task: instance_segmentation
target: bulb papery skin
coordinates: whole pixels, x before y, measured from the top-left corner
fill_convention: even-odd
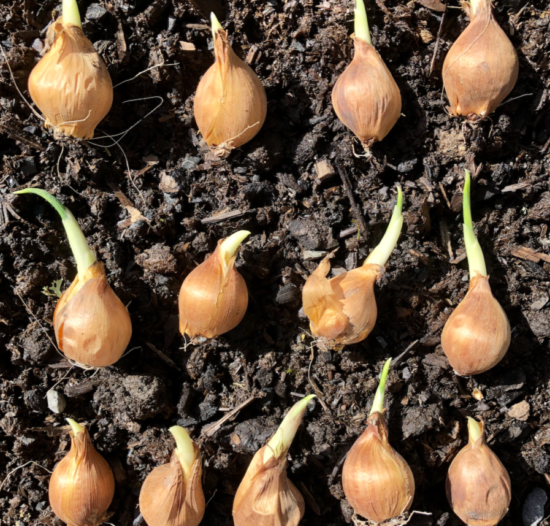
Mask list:
[[[400,116],[402,105],[400,91],[391,73],[373,46],[359,38],[355,38],[355,54],[353,60],[336,82],[332,92],[332,101],[334,109],[338,117],[358,138],[367,150],[374,142],[382,140],[391,130]]]
[[[465,116],[472,120],[484,117],[493,112],[512,90],[518,78],[519,64],[517,54],[512,44],[493,16],[490,0],[474,0],[463,4],[470,19],[470,23],[448,52],[443,67],[443,83],[450,102],[449,112],[455,116]]]
[[[407,463],[391,446],[388,441],[388,429],[383,415],[378,412],[374,412],[367,421],[367,428],[354,444],[349,452],[343,467],[342,479],[344,491],[346,498],[354,509],[356,513],[376,523],[382,522],[400,515],[409,509],[414,498],[415,486],[413,475]]]
[[[314,335],[324,337],[337,343],[343,345],[353,344],[364,340],[372,330],[375,324],[377,316],[377,309],[374,291],[374,284],[383,271],[382,267],[376,264],[367,264],[328,280],[326,277],[330,269],[329,255],[321,261],[318,267],[307,280],[303,290],[303,309],[310,322],[310,329]]]
[[[115,488],[114,476],[108,463],[95,449],[91,443],[88,431],[84,428],[83,432],[75,433],[71,432],[72,443],[70,451],[56,466],[51,477],[49,487],[49,494],[50,504],[56,516],[70,526],[97,526],[105,520],[107,510],[113,499]]]
[[[268,446],[264,446],[255,455],[237,491],[233,506],[233,517],[235,526],[297,526],[305,513],[305,504],[302,495],[292,482],[287,478],[286,469],[286,451],[279,458],[271,457],[265,464],[263,460],[265,451]]]
[[[83,32],[81,28],[69,23],[65,24],[61,16],[47,30],[47,43],[51,45],[50,49],[34,68],[29,76],[28,87],[32,99],[46,118],[45,127],[52,127],[66,135],[78,138],[89,139],[93,137],[95,129],[111,109],[113,98],[113,89],[111,79],[105,64]]]
[[[511,337],[511,331],[508,319],[501,306],[492,294],[487,277],[476,274],[471,280],[467,294],[448,319],[442,333],[441,340],[442,347],[451,365],[457,374],[461,376],[468,376],[482,373],[490,369],[500,362],[505,355],[510,345]]]
[[[447,475],[446,488],[447,497],[450,505],[459,518],[469,526],[493,526],[499,523],[507,513],[511,499],[511,482],[508,473],[498,458],[487,445],[484,434],[474,442],[470,439],[469,443],[459,452],[451,464]]]
[[[155,468],[145,480],[141,490],[139,500],[140,510],[148,526],[197,526],[202,520],[205,509],[205,500],[201,482],[202,470],[201,456],[198,447],[194,444],[196,455],[187,481],[183,469],[175,451],[172,455],[170,463]]]
[[[53,318],[55,334],[58,346],[65,356],[78,364],[93,368],[108,366],[118,361],[127,347],[132,335],[132,329],[130,317],[126,308],[107,282],[103,263],[96,262],[87,269],[81,278],[77,275],[69,288],[63,293],[56,307]]]
[[[252,139],[260,130],[265,120],[267,112],[267,100],[264,88],[255,72],[234,53],[228,42],[227,35],[223,29],[216,29],[214,39],[216,61],[208,70],[199,83],[194,100],[194,115],[201,134],[208,145],[219,158],[227,158],[232,150],[241,146]]]
[[[236,253],[226,261],[220,247],[224,240],[220,240],[216,249],[213,254],[191,272],[184,281],[180,290],[179,301],[180,331],[182,335],[186,334],[192,338],[198,337],[213,338],[225,333],[237,326],[244,317],[248,304],[248,291],[245,281],[235,268]]]

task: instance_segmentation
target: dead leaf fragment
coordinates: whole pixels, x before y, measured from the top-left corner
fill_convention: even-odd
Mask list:
[[[440,12],[444,12],[446,10],[446,6],[438,0],[416,0],[418,3],[427,8],[436,11]]]

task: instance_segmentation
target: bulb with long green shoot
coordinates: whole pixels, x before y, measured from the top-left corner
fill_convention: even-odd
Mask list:
[[[402,213],[403,197],[402,190],[398,186],[398,197],[386,233],[379,244],[371,253],[361,267],[341,274],[329,280],[326,276],[330,270],[330,255],[324,258],[306,282],[303,291],[303,309],[310,322],[310,329],[315,336],[323,337],[338,345],[347,345],[357,343],[365,339],[374,327],[377,316],[377,309],[374,291],[374,284],[384,271],[384,267],[396,245],[403,225],[403,217]]]
[[[390,445],[388,439],[388,429],[384,415],[384,400],[385,386],[391,363],[391,358],[385,364],[381,373],[380,381],[367,422],[367,428],[350,449],[343,467],[342,480],[345,495],[357,515],[360,515],[375,523],[380,523],[399,516],[409,509],[412,503],[415,491],[414,477],[407,463]]]
[[[205,509],[205,500],[201,481],[202,471],[201,455],[198,447],[191,439],[185,429],[179,426],[174,426],[169,429],[176,442],[176,448],[173,452],[170,462],[156,468],[147,476],[142,487],[139,498],[140,510],[148,526],[198,526],[203,517]]]
[[[511,339],[511,331],[509,322],[504,310],[492,294],[483,254],[473,229],[470,200],[471,173],[466,169],[463,196],[464,237],[469,267],[470,281],[467,294],[450,316],[443,330],[441,340],[443,350],[455,372],[462,377],[483,373],[498,364],[504,357],[509,347]]]
[[[305,512],[305,505],[303,497],[297,488],[287,477],[286,469],[288,452],[309,403],[316,395],[308,395],[294,405],[290,410],[274,435],[255,455],[236,493],[233,508],[233,517],[235,526],[297,526]]]
[[[95,368],[108,366],[118,361],[127,347],[132,334],[131,322],[127,309],[108,284],[103,263],[98,262],[95,253],[90,248],[73,214],[56,198],[44,190],[32,188],[14,192],[18,194],[34,194],[40,196],[53,206],[60,216],[67,235],[70,246],[77,265],[77,275],[71,285],[61,296],[54,312],[53,321],[57,344],[62,353],[77,365],[86,368]]]
[[[355,53],[353,60],[336,82],[332,92],[332,101],[335,112],[339,118],[357,137],[361,142],[368,154],[373,143],[382,140],[391,130],[400,116],[402,103],[399,89],[391,73],[378,53],[373,46],[369,30],[366,12],[363,0],[356,0],[354,45]]]
[[[88,139],[92,138],[96,127],[109,111],[113,100],[113,88],[108,69],[90,41],[84,34],[76,0],[62,0],[62,15],[49,26],[46,36],[47,52],[33,69],[29,77],[28,86],[31,98],[45,116],[45,127],[51,127],[62,135],[78,138]]]

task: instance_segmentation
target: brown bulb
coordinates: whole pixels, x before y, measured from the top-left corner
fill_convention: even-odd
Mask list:
[[[332,92],[332,101],[334,109],[339,119],[358,137],[365,149],[369,150],[373,143],[382,140],[391,130],[401,114],[401,97],[399,89],[393,77],[385,64],[373,46],[363,39],[355,37],[355,54],[353,60],[336,82]]]
[[[508,473],[498,458],[487,445],[485,441],[484,424],[468,417],[469,442],[458,454],[453,461],[448,472],[446,484],[446,491],[448,500],[453,510],[463,522],[470,526],[496,526],[507,513],[511,499],[511,483]]]
[[[202,472],[201,457],[199,449],[191,440],[185,429],[175,425],[169,430],[174,436],[178,445],[172,455],[170,463],[155,468],[147,477],[142,487],[139,499],[140,511],[148,526],[198,526],[203,517],[205,509],[205,502],[201,480]]]
[[[472,120],[490,115],[512,90],[517,80],[519,67],[517,54],[509,39],[493,17],[490,0],[472,0],[462,3],[470,19],[470,23],[451,48],[446,57],[443,67],[443,79],[446,92],[450,102],[449,112],[455,116],[465,116]]]
[[[180,332],[193,338],[198,337],[213,338],[225,333],[237,326],[245,315],[248,303],[248,292],[245,281],[235,268],[235,261],[240,243],[251,233],[247,231],[241,231],[219,242],[216,251],[190,273],[184,281],[180,290],[179,299]]]
[[[29,92],[32,99],[46,118],[45,127],[52,127],[66,135],[78,138],[89,139],[93,137],[95,128],[110,110],[113,99],[113,89],[111,79],[105,64],[79,26],[65,22],[61,16],[48,29],[46,43],[51,46],[46,54],[32,70],[28,83]]]
[[[71,438],[71,448],[69,452],[55,467],[50,480],[49,489],[50,504],[56,516],[70,526],[97,526],[106,520],[107,511],[113,499],[115,487],[113,474],[109,465],[93,446],[86,428],[67,418],[72,427]]]
[[[77,275],[69,288],[62,295],[56,307],[53,318],[56,339],[60,350],[70,359],[81,365],[89,367],[102,367],[110,365],[119,360],[127,347],[132,335],[131,321],[127,309],[108,284],[103,264],[96,261],[84,272],[83,276]]]
[[[364,340],[372,330],[375,324],[377,316],[377,309],[374,291],[374,284],[383,271],[382,267],[376,264],[366,264],[360,267],[330,279],[325,278],[331,269],[328,255],[322,261],[306,282],[303,291],[303,302],[304,312],[310,321],[310,329],[314,335],[324,337],[337,343],[343,345],[353,344]]]
[[[219,158],[226,158],[232,150],[241,146],[252,139],[260,130],[265,120],[267,111],[267,101],[264,88],[255,72],[233,52],[226,34],[212,12],[212,23],[214,38],[215,62],[202,78],[197,88],[194,101],[194,115],[200,131],[209,147]]]
[[[235,526],[297,526],[305,512],[305,504],[302,495],[292,482],[287,477],[286,470],[288,450],[296,433],[308,404],[315,395],[308,395],[298,402],[291,408],[275,434],[264,447],[255,454],[239,487],[235,496],[233,507],[233,517]]]
[[[407,463],[391,446],[388,441],[388,429],[383,414],[376,412],[372,413],[367,422],[367,428],[351,448],[344,464],[342,478],[344,494],[356,513],[376,523],[382,522],[400,515],[409,509],[413,501],[415,486],[413,475]]]
[[[489,277],[476,274],[470,282],[469,288],[466,296],[453,312],[447,321],[442,333],[441,340],[442,347],[451,365],[457,374],[461,376],[468,376],[482,373],[490,369],[500,362],[505,355],[509,347],[511,339],[511,333],[509,321],[504,311],[492,294],[489,283]]]

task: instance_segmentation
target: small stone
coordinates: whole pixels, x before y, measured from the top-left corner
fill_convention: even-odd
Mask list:
[[[88,8],[86,12],[86,19],[90,21],[97,21],[107,14],[107,10],[99,4],[91,4]]]
[[[522,421],[526,421],[529,417],[530,410],[530,406],[528,402],[523,401],[519,403],[512,406],[508,412],[508,416],[517,420]]]
[[[544,510],[547,499],[545,491],[540,488],[534,488],[532,492],[528,496],[524,504],[522,512],[522,521],[525,526],[537,526],[544,517]]]
[[[62,393],[54,390],[49,390],[47,393],[47,399],[48,407],[53,413],[59,414],[63,412],[66,406],[66,399]]]

